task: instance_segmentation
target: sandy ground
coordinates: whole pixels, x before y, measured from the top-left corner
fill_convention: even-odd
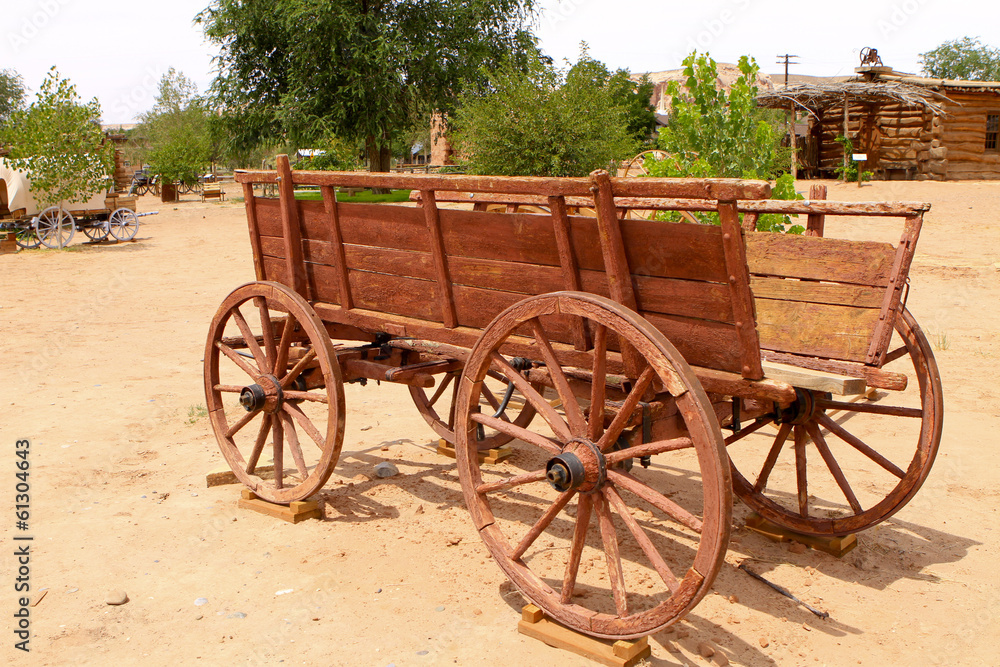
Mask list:
[[[192,664],[421,665],[593,664],[516,633],[522,599],[488,557],[464,509],[454,463],[434,453],[434,437],[401,387],[348,386],[346,443],[335,475],[324,491],[327,518],[294,526],[237,508],[238,486],[205,487],[205,473],[224,463],[203,413],[202,360],[207,324],[227,292],[254,277],[242,204],[188,201],[165,205],[147,196],[140,209],[161,214],[144,220],[135,242],[0,256],[0,357],[4,368],[0,390],[0,496],[2,655],[20,665]],[[1000,525],[998,488],[1000,403],[997,387],[1000,319],[1000,187],[995,183],[880,183],[862,188],[831,184],[830,199],[932,201],[917,251],[909,306],[932,338],[943,376],[947,417],[937,465],[915,500],[887,522],[861,536],[859,549],[840,560],[814,550],[796,554],[742,528],[748,510],[737,503],[733,545],[711,594],[681,623],[651,637],[652,665],[711,664],[696,651],[700,642],[711,642],[734,665],[994,665],[1000,636]],[[31,653],[14,650],[14,536],[31,534]],[[30,439],[30,530],[14,530],[15,445],[20,438]],[[772,579],[831,615],[823,621],[734,568],[747,555]],[[383,459],[395,460],[403,474],[387,480],[351,482]],[[897,237],[875,222],[863,230],[830,224],[830,235]],[[118,589],[128,592],[128,604],[108,607],[104,597]]]

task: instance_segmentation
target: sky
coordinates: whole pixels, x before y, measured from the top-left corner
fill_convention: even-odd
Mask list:
[[[861,48],[876,47],[885,64],[904,72],[919,73],[919,54],[948,41],[966,36],[979,37],[986,44],[1000,48],[1000,5],[989,0],[843,0],[835,2],[764,0],[543,0],[535,31],[543,51],[559,62],[577,60],[581,42],[587,42],[591,56],[613,68],[640,72],[676,69],[691,50],[708,51],[717,62],[736,62],[742,54],[753,56],[765,73],[783,73],[778,54],[796,54],[791,73],[825,76],[852,75]],[[172,66],[186,75],[204,92],[213,80],[213,49],[194,20],[208,0],[175,0],[151,3],[134,0],[0,0],[4,15],[0,27],[0,69],[16,69],[33,93],[53,65],[76,85],[81,98],[99,98],[106,123],[129,123],[153,105],[160,77]]]

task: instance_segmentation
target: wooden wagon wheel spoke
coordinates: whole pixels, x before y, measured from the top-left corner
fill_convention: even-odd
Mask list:
[[[237,479],[266,501],[286,504],[310,497],[326,483],[332,473],[343,442],[344,418],[344,397],[339,365],[326,328],[307,301],[288,287],[277,283],[259,282],[240,286],[224,299],[212,321],[205,349],[204,384],[209,416],[219,447]],[[269,445],[275,474],[264,479],[258,472],[261,458]],[[289,370],[287,361],[294,342],[303,346],[304,356]],[[308,390],[303,390],[293,381],[309,367]],[[300,440],[302,431],[318,446],[305,451]],[[294,462],[295,473],[286,475],[283,467],[287,458]],[[253,332],[259,314],[262,331]],[[282,320],[272,318],[271,311],[283,313]],[[263,415],[257,428],[257,415]]]
[[[538,319],[534,318],[529,323],[539,349],[563,405],[571,433],[577,437],[584,437],[588,432],[588,426],[579,403],[569,384],[566,376],[554,353],[551,344]]]
[[[284,403],[282,407],[290,416],[294,418],[321,450],[326,442],[323,436],[320,432],[296,404]]]
[[[827,415],[818,415],[818,422],[845,442],[853,447],[886,470],[898,478],[903,479],[907,473],[890,461],[881,454],[853,435]]]
[[[479,413],[471,415],[472,421],[489,427],[530,444],[534,445],[554,454],[560,453],[562,449],[561,445],[547,437],[516,425],[504,420]]]
[[[424,388],[411,386],[409,392],[422,417],[435,432],[447,442],[454,444],[456,440],[454,432],[454,409],[460,371],[453,371],[444,375],[435,388],[433,394],[429,394]],[[498,419],[524,427],[528,426],[536,413],[534,408],[516,389],[501,372],[491,369],[482,385],[482,405],[484,413],[494,415],[500,411]],[[477,430],[477,435],[480,451],[496,448],[509,443],[514,437],[505,432],[493,429],[489,431],[484,429],[481,433]],[[512,393],[511,398],[505,406],[499,397],[506,394],[509,389]],[[492,387],[488,386],[486,379],[494,382]],[[542,386],[536,385],[536,390]]]
[[[246,465],[245,472],[250,475],[254,474],[269,433],[272,417],[268,414],[264,414],[258,433],[256,440]]]
[[[579,570],[580,563],[589,527],[592,504],[591,496],[587,495],[580,497],[577,509],[577,515],[571,545],[569,558],[566,566],[560,598],[560,602],[564,604],[569,602],[572,598]]]
[[[284,427],[292,457],[297,469],[301,476],[302,480],[308,479],[309,473],[292,419],[288,414],[282,414],[280,417],[284,423]]]
[[[818,407],[828,410],[838,410],[850,412],[868,413],[884,415],[917,418],[923,418],[923,410],[919,408],[912,408],[900,406],[877,404],[844,402],[820,399],[816,401]]]
[[[269,367],[272,374],[279,370],[275,365],[277,358],[277,349],[275,341],[274,328],[273,324],[266,301],[260,297],[256,297],[254,301],[260,315],[262,334],[267,361],[271,364]]]
[[[288,387],[316,357],[316,353],[315,349],[309,349],[306,353],[284,377],[280,381],[282,388]]]
[[[262,373],[270,373],[271,369],[268,365],[268,361],[243,315],[237,308],[232,311],[232,316],[242,334],[247,345],[253,357]]]
[[[862,513],[863,509],[841,468],[815,423],[809,423],[805,427],[808,434],[819,451],[824,461],[851,507],[857,513]]]
[[[570,439],[572,435],[567,423],[533,386],[498,352],[493,352],[491,356],[493,361],[500,369],[515,385],[549,425],[558,438]]]
[[[291,342],[291,337],[296,325],[294,318],[290,312],[285,318],[281,336],[276,352],[276,361],[274,367],[274,374],[276,375],[284,370],[287,366],[288,358]]]
[[[617,470],[608,470],[608,476],[612,483],[622,489],[626,490],[644,500],[669,516],[675,521],[697,533],[701,533],[703,529],[703,521],[678,504],[627,473]]]
[[[594,636],[632,639],[669,625],[707,592],[724,559],[731,521],[731,492],[728,463],[715,412],[689,366],[664,336],[636,313],[608,299],[585,293],[562,292],[528,298],[503,312],[486,328],[467,360],[460,383],[455,417],[456,455],[463,494],[472,519],[493,558],[524,595],[559,623]],[[666,388],[657,396],[678,415],[669,428],[679,428],[685,437],[661,434],[655,424],[652,441],[611,451],[653,385]],[[502,354],[515,339],[520,345],[525,328],[534,333],[534,346],[566,410],[564,419]],[[475,434],[480,426],[495,429],[530,446],[518,448],[519,474],[496,479],[480,468]],[[633,350],[638,363],[634,383],[607,431],[604,427],[608,358],[618,361],[618,353],[607,350],[610,337]],[[544,418],[533,425],[512,424],[486,413],[501,395],[494,386],[489,393],[481,389],[493,371],[501,373]],[[669,499],[688,483],[672,466],[652,466],[633,477],[618,467],[628,458],[662,455],[681,448],[692,453],[682,459],[696,462],[698,474],[677,501]],[[565,350],[552,313],[558,313],[593,333],[593,357]],[[587,415],[569,384],[589,375],[593,379]],[[658,520],[655,526],[640,521],[636,513],[652,511]],[[645,582],[641,593],[627,590],[634,580]],[[617,526],[616,512],[625,526]],[[599,530],[588,530],[593,520]]]
[[[804,518],[808,518],[808,482],[806,448],[805,450],[806,440],[805,433],[803,427],[797,425],[793,427],[793,441],[795,457],[796,483],[798,506],[799,515]]]
[[[250,377],[255,380],[261,375],[260,371],[252,368],[245,360],[242,356],[230,347],[221,341],[216,341],[215,346],[227,357]]]
[[[598,523],[605,553],[612,593],[619,617],[624,617],[628,615],[628,604],[622,564],[617,537],[609,507],[606,498],[602,494],[595,497],[593,503],[598,519]]]
[[[597,443],[600,450],[605,452],[614,445],[631,418],[639,402],[649,387],[655,374],[651,366],[646,366],[626,398],[614,419]]]
[[[605,458],[608,465],[612,465],[628,459],[639,458],[674,451],[692,448],[694,445],[692,439],[685,437],[657,441],[629,447],[608,453]]]
[[[243,415],[232,425],[226,430],[226,436],[231,438],[240,431],[256,417],[260,410],[257,411],[249,412]]]
[[[610,504],[619,515],[649,561],[671,592],[675,592],[679,586],[679,582],[655,547],[647,534],[632,515],[624,501],[612,485],[608,485],[601,490]]]
[[[321,403],[328,403],[329,401],[328,397],[324,394],[307,391],[290,390],[286,390],[283,392],[285,399],[298,400]]]
[[[493,482],[479,484],[475,489],[478,494],[483,494],[505,490],[518,486],[543,481],[547,478],[544,470],[537,471],[509,477]]]
[[[794,404],[779,409],[772,420],[780,419],[796,424],[782,423],[762,467],[754,447],[730,448],[734,490],[748,506],[769,521],[796,532],[820,536],[844,535],[874,526],[900,509],[912,498],[927,477],[940,444],[943,413],[943,396],[940,375],[929,343],[910,313],[905,309],[895,313],[894,331],[884,370],[909,375],[909,381],[904,389],[891,390],[889,401],[875,402],[859,396],[856,401],[836,400],[821,392],[801,390]],[[790,432],[795,434],[793,465],[783,468],[775,464]],[[854,487],[847,479],[859,467],[876,471]],[[759,471],[756,483],[749,482],[740,469]],[[818,456],[807,455],[808,443],[815,444]]]
[[[758,493],[762,492],[766,485],[768,479],[783,446],[792,430],[792,424],[782,424],[769,451],[762,468],[757,477],[754,487],[754,491]]]
[[[757,431],[770,423],[770,419],[757,419],[748,426],[725,438],[725,443],[727,446],[736,442]]]
[[[605,401],[607,376],[606,369],[607,339],[607,328],[598,324],[594,332],[594,341],[593,358],[590,411],[588,429],[588,437],[593,441],[598,441],[603,431],[604,417],[603,408]]]
[[[539,536],[551,523],[559,513],[566,505],[576,492],[575,490],[568,490],[560,495],[555,502],[552,503],[542,516],[531,528],[514,550],[511,555],[512,559],[517,560],[521,558],[527,550],[535,541]]]

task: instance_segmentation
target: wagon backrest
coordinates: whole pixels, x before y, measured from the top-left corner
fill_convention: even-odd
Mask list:
[[[767,358],[795,363],[800,356],[859,363],[879,368],[884,363],[897,313],[901,306],[924,214],[930,204],[914,202],[830,202],[815,200],[803,202],[756,202],[746,208],[766,212],[807,213],[810,227],[803,236],[755,232],[747,237],[747,249],[758,316],[760,339]],[[903,218],[902,232],[898,244],[823,237],[824,218],[828,215],[871,221],[871,216]]]
[[[528,296],[567,289],[606,295],[638,311],[666,335],[692,365],[739,373],[755,379],[762,376],[744,244],[736,210],[738,201],[767,196],[767,183],[712,179],[613,179],[601,171],[586,179],[549,179],[312,172],[286,172],[279,199],[254,197],[250,184],[278,180],[273,173],[240,173],[236,179],[244,183],[259,279],[275,280],[295,287],[310,300],[454,327],[484,328],[499,312]],[[654,199],[695,198],[719,210],[724,224],[720,227],[623,219],[614,205],[615,196],[641,196]],[[549,213],[493,212],[459,209],[436,201],[457,190],[544,198]],[[337,202],[335,187],[374,187],[411,188],[420,192],[420,206]],[[585,333],[569,321],[556,322],[556,340],[585,349]],[[598,212],[597,218],[568,214],[566,198],[585,197]],[[320,185],[323,201],[295,201],[291,195],[292,185]]]

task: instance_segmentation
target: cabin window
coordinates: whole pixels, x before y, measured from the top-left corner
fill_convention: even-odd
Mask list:
[[[1000,136],[1000,113],[987,114],[986,128],[985,149],[987,150],[998,151],[998,136]]]

